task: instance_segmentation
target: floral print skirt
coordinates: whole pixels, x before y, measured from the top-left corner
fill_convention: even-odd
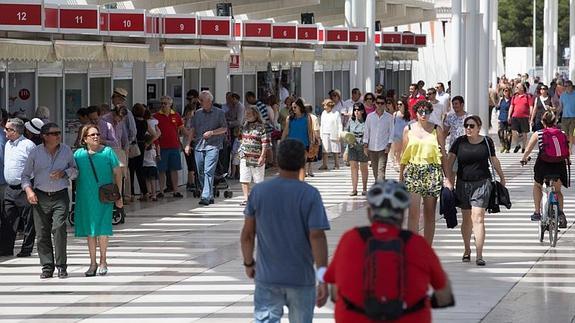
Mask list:
[[[409,192],[421,195],[423,197],[439,197],[443,184],[443,177],[441,165],[437,164],[429,164],[425,165],[408,163],[404,171],[404,180],[406,187]]]

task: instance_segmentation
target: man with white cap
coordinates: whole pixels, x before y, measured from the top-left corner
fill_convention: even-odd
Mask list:
[[[42,138],[40,134],[41,133],[41,129],[44,124],[44,123],[41,119],[37,118],[33,118],[32,120],[26,122],[25,125],[25,137],[30,140],[34,142],[36,145],[40,145],[42,142]]]
[[[125,118],[121,121],[123,124],[124,130],[127,136],[127,145],[123,145],[121,144],[126,156],[128,155],[129,144],[135,142],[136,138],[137,131],[135,119],[131,110],[128,108],[126,99],[128,95],[128,91],[122,88],[118,87],[113,89],[113,93],[111,98],[112,104],[112,113],[115,110],[119,110],[124,107],[127,113]],[[131,189],[130,185],[125,185],[125,198],[130,201],[133,201]],[[124,174],[127,183],[130,183],[130,176],[129,172],[125,171]],[[121,138],[116,138],[119,140]]]

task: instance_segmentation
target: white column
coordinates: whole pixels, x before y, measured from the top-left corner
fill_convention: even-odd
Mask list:
[[[491,19],[490,0],[485,0],[480,2],[480,17],[481,15],[479,38],[479,58],[478,65],[479,69],[478,78],[478,115],[482,121],[482,134],[487,134],[489,131],[489,104],[488,96],[490,67],[490,31],[491,27],[490,22]]]
[[[466,30],[466,51],[465,60],[466,64],[465,85],[465,106],[467,111],[471,114],[477,115],[479,111],[479,94],[487,96],[487,93],[480,93],[481,91],[478,81],[479,66],[478,61],[479,57],[478,53],[479,37],[479,30],[481,23],[479,12],[479,3],[475,0],[467,0],[467,7],[468,13],[465,24]]]
[[[570,51],[569,72],[569,77],[571,80],[575,80],[575,0],[570,0],[570,20],[569,18],[570,23],[569,27],[570,41]]]
[[[557,12],[558,0],[545,0],[544,9],[544,39],[543,44],[544,48],[543,55],[543,83],[549,84],[553,78],[556,69],[557,41],[557,29],[558,31]]]
[[[146,92],[147,85],[147,81],[146,62],[133,62],[132,79],[132,97],[134,103],[140,102],[141,103],[147,103],[147,90]]]
[[[359,88],[365,94],[363,70],[363,59],[365,48],[365,46],[359,46],[357,50],[357,56],[358,58],[352,66],[352,70],[350,72],[351,77],[354,82],[352,82],[352,88],[355,87]],[[365,18],[366,4],[361,0],[352,0],[352,25],[359,28],[366,27]]]
[[[499,76],[497,72],[497,44],[498,22],[498,8],[499,0],[491,0],[490,4],[491,8],[491,14],[490,19],[491,23],[490,36],[490,56],[489,60],[490,72],[490,79],[494,87],[497,83],[497,77]]]
[[[215,102],[225,102],[225,95],[229,90],[230,87],[229,82],[230,82],[229,75],[229,62],[225,61],[226,62],[217,62],[215,69],[215,81],[216,87],[212,90],[216,93],[213,93]]]
[[[352,19],[353,7],[352,0],[345,0],[344,7],[345,18],[344,25],[347,27],[352,27],[353,25],[353,17]]]
[[[367,28],[367,43],[364,47],[363,61],[361,65],[363,68],[364,88],[365,92],[373,92],[375,87],[375,51],[374,36],[375,24],[376,4],[376,0],[365,0],[365,24]]]
[[[306,102],[315,106],[315,81],[314,66],[314,62],[301,62],[301,96]]]
[[[461,36],[463,27],[462,4],[462,0],[452,0],[451,39],[451,93],[452,97],[463,93],[462,88],[463,90],[461,75],[462,72],[461,67],[462,58],[460,49],[463,45],[461,42]]]
[[[550,58],[551,58],[551,64],[550,68],[551,68],[552,77],[554,79],[558,64],[557,60],[559,48],[558,45],[558,0],[554,0],[552,3],[552,9],[551,22],[553,30],[552,38],[551,40],[552,50]]]

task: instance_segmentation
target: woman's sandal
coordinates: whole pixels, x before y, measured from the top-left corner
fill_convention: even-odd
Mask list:
[[[476,261],[476,265],[479,266],[485,266],[486,264],[486,262],[481,258],[477,258]]]
[[[351,196],[357,196],[358,192],[355,190],[353,191],[348,195]]]
[[[471,258],[470,254],[464,254],[462,258],[462,262],[466,263],[470,262]]]

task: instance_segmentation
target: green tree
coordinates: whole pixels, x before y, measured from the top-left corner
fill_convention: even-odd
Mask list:
[[[502,47],[532,47],[532,33],[533,23],[532,18],[533,0],[499,0],[499,14],[498,21],[501,34]],[[564,49],[569,47],[569,0],[559,0],[558,17],[558,64],[562,66],[564,62],[562,56]],[[536,5],[536,34],[537,64],[542,65],[543,41],[543,22],[544,0],[537,0]]]

